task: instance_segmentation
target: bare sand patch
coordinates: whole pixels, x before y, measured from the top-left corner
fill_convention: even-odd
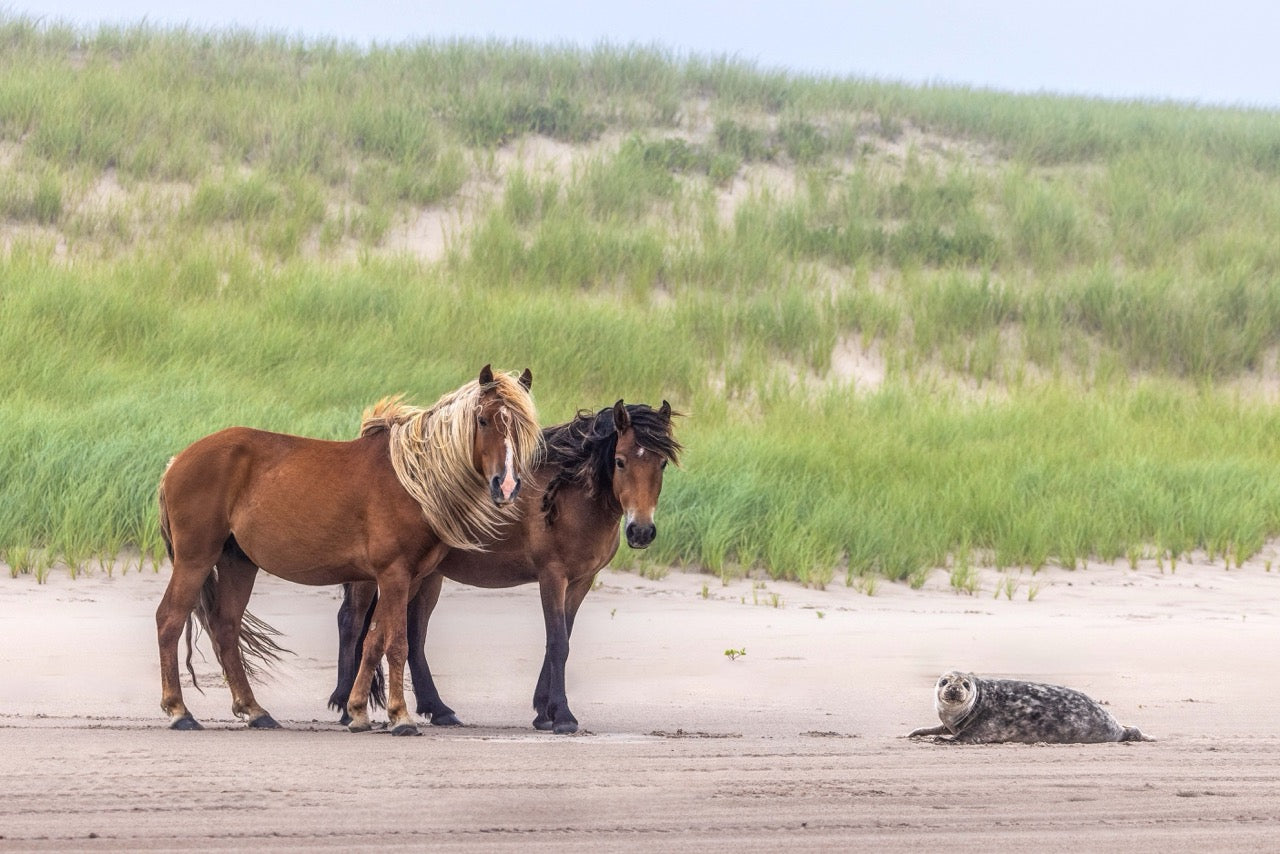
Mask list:
[[[257,696],[288,729],[258,733],[233,720],[208,647],[198,667],[207,694],[188,689],[188,703],[209,728],[201,733],[171,733],[160,713],[153,616],[168,570],[70,578],[56,569],[47,584],[0,574],[0,754],[11,797],[0,800],[0,850],[320,849],[365,848],[470,850],[739,849],[1019,850],[1070,847],[1100,851],[1265,850],[1280,829],[1280,706],[1272,659],[1280,625],[1280,572],[1265,569],[1274,549],[1237,570],[1199,560],[1161,569],[1154,562],[1023,572],[1013,599],[992,595],[1000,574],[983,569],[977,596],[957,595],[940,569],[918,590],[886,582],[870,597],[837,583],[825,590],[673,572],[660,581],[608,571],[579,614],[567,676],[571,703],[585,731],[563,738],[533,731],[529,704],[544,645],[536,588],[486,591],[449,584],[432,623],[429,650],[440,691],[469,726],[408,739],[346,733],[325,706],[333,674],[337,592],[260,578],[252,610],[281,629],[294,652]],[[1151,744],[950,747],[904,740],[905,731],[933,723],[930,688],[939,672],[952,667],[1070,685],[1106,702],[1119,719],[1161,740]]]
[[[738,207],[749,200],[763,196],[775,201],[784,201],[794,197],[797,178],[793,170],[773,163],[751,163],[744,166],[736,176],[723,188],[716,190],[716,209],[721,226],[732,226]]]
[[[853,384],[857,391],[874,391],[884,384],[887,371],[886,361],[877,342],[864,347],[857,335],[845,335],[838,340],[832,353],[831,374],[839,381]]]

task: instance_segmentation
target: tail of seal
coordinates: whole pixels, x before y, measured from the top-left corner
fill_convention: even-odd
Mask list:
[[[1137,741],[1148,742],[1153,742],[1157,740],[1143,734],[1137,727],[1126,727],[1123,727],[1123,735],[1119,740],[1123,742]]]

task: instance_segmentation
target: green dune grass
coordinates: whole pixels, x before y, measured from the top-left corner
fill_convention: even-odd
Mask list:
[[[87,32],[19,17],[0,17],[0,556],[15,573],[84,564],[130,550],[160,557],[153,491],[167,459],[195,438],[235,423],[331,438],[354,435],[362,407],[395,391],[425,405],[485,365],[534,371],[534,392],[547,423],[617,400],[674,404],[687,457],[667,479],[654,547],[618,555],[620,567],[680,565],[725,575],[752,571],[817,584],[879,576],[916,583],[956,554],[1008,568],[1198,550],[1239,562],[1279,531],[1277,415],[1266,394],[1280,341],[1280,114],[1161,103],[1123,103],[779,74],[734,61],[625,46],[582,50],[467,41],[359,48],[240,32],[108,28]],[[449,238],[437,252],[418,252],[397,234],[424,214],[448,224]],[[875,379],[854,375],[841,359],[854,351],[877,363]],[[529,154],[540,146],[560,154],[558,168]]]

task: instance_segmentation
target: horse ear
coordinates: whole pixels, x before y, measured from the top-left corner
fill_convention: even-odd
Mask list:
[[[630,427],[630,419],[624,404],[624,399],[619,399],[615,404],[613,408],[614,424],[617,432],[622,433]]]
[[[666,422],[669,422],[671,418],[671,408],[669,403],[664,398],[659,413],[660,417]]]
[[[481,369],[478,380],[481,387],[490,385],[494,382],[494,378],[491,366],[491,364],[487,364]]]
[[[529,368],[526,368],[519,378],[519,383],[527,390],[531,390],[532,380],[532,374]]]

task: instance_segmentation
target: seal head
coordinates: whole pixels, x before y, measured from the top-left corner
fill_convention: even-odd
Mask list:
[[[935,689],[934,707],[940,719],[949,732],[956,734],[962,730],[963,726],[972,715],[978,703],[979,689],[979,682],[973,674],[954,670],[944,673],[940,678]]]

